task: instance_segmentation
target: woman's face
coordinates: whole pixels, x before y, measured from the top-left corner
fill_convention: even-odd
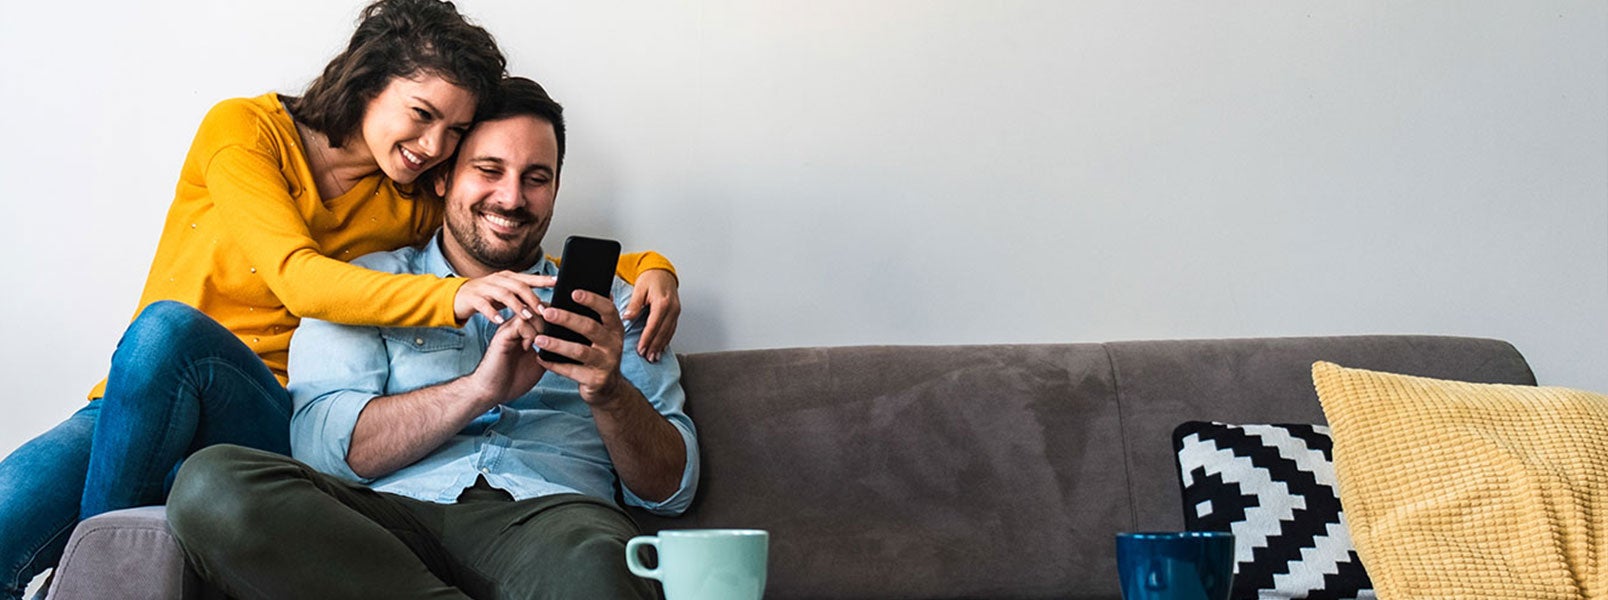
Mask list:
[[[449,157],[471,124],[475,108],[475,99],[469,91],[433,74],[421,73],[412,78],[395,77],[367,106],[361,127],[361,146],[370,153],[384,174],[399,183],[412,183],[420,174]]]

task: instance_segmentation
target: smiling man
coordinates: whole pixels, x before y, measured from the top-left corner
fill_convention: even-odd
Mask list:
[[[290,344],[289,387],[295,406],[291,434],[294,459],[232,446],[214,446],[192,456],[180,472],[167,506],[170,524],[200,575],[238,598],[650,598],[655,590],[624,567],[624,544],[639,531],[613,499],[663,514],[682,513],[694,495],[699,466],[694,426],[682,409],[684,398],[673,352],[654,364],[621,349],[637,342],[642,326],[618,318],[631,289],[616,278],[612,299],[578,291],[575,299],[603,316],[601,323],[550,306],[530,318],[511,314],[501,326],[475,315],[461,328],[385,328],[344,326],[306,319]],[[533,81],[513,77],[504,82],[501,107],[467,133],[451,172],[435,186],[446,202],[445,226],[426,246],[361,257],[356,263],[380,271],[470,277],[505,269],[553,277],[557,267],[543,255],[542,242],[553,214],[564,150],[563,110]],[[546,322],[567,326],[593,340],[589,347],[539,335]],[[539,347],[579,360],[579,364],[547,363],[537,356]]]

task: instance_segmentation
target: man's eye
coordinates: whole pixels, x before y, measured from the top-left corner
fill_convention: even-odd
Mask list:
[[[526,179],[526,184],[533,187],[536,187],[544,185],[548,182],[548,179],[540,177],[530,177]]]
[[[489,178],[495,178],[499,177],[501,173],[499,170],[491,168],[481,167],[478,171]]]

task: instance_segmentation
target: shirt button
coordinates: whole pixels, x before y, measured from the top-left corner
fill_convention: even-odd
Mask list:
[[[415,344],[421,346],[424,344],[424,340],[421,338],[416,338],[415,340]]]
[[[478,470],[482,473],[485,474],[485,473],[489,473],[489,471],[486,467],[482,467]]]

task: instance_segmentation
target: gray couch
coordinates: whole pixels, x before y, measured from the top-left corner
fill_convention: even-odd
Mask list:
[[[1497,340],[1418,336],[1359,336],[1082,344],[778,349],[695,354],[682,357],[690,412],[699,426],[704,462],[700,497],[684,517],[669,519],[634,513],[644,530],[705,527],[765,528],[773,533],[767,598],[1119,598],[1112,537],[1118,531],[1181,529],[1183,520],[1169,433],[1181,421],[1323,423],[1308,368],[1320,358],[1348,366],[1460,380],[1534,385],[1533,374],[1517,349]],[[78,527],[51,590],[52,598],[192,598],[212,595],[184,567],[157,507],[103,515]]]

